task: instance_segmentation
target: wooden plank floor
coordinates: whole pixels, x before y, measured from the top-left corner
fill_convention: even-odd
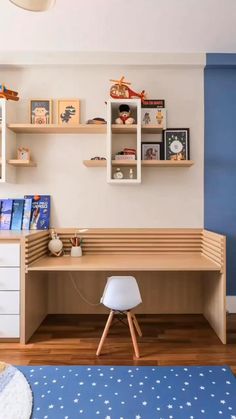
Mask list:
[[[97,358],[95,354],[97,347],[106,319],[105,315],[49,315],[32,338],[29,344],[25,346],[18,343],[0,343],[0,360],[18,365],[70,365],[74,364],[83,365],[207,365],[217,365],[228,364],[236,374],[236,315],[229,315],[227,320],[228,338],[228,345],[223,345],[205,320],[202,315],[139,315],[138,319],[144,336],[139,339],[139,345],[141,358],[137,360],[134,356],[128,329],[119,322],[113,325],[104,346],[104,351],[101,357]]]

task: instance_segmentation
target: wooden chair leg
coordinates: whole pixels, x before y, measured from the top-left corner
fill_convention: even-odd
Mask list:
[[[139,351],[137,342],[135,332],[133,323],[132,318],[132,316],[130,312],[127,312],[127,316],[130,332],[134,349],[135,355],[138,359],[139,357]]]
[[[108,333],[110,327],[113,319],[114,313],[115,312],[111,310],[106,324],[101,338],[99,344],[96,354],[98,356],[100,355],[102,348]]]
[[[139,325],[136,317],[134,313],[132,311],[131,314],[133,321],[135,327],[137,332],[140,337],[142,336],[142,332]]]

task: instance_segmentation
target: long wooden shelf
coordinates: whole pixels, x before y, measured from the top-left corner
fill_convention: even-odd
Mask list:
[[[189,167],[193,165],[195,161],[191,160],[174,161],[172,160],[142,160],[141,164],[145,167]],[[107,161],[105,160],[83,160],[83,164],[87,167],[106,167],[107,165]],[[136,160],[113,160],[112,162],[112,166],[122,167],[126,166],[127,167],[134,166],[138,163],[137,162]]]
[[[7,125],[7,128],[16,133],[35,134],[106,134],[107,130],[106,124],[102,124],[98,125],[94,124],[82,124],[74,126],[69,126],[54,124],[41,125],[22,123],[12,123]],[[112,132],[121,134],[130,133],[135,133],[137,129],[137,125],[122,125],[112,124]],[[142,133],[160,133],[164,130],[153,125],[145,126],[147,125],[142,125]],[[0,124],[0,133],[2,128]]]
[[[220,271],[220,266],[201,254],[194,253],[190,254],[152,255],[149,254],[145,255],[117,255],[84,255],[80,258],[75,258],[68,256],[64,256],[60,258],[55,258],[46,256],[28,266],[28,270],[31,271],[117,271],[115,270],[124,271]]]
[[[101,125],[89,124],[82,124],[74,126],[69,126],[54,124],[41,125],[27,124],[9,124],[8,127],[10,130],[16,133],[35,134],[86,134],[102,134],[106,133],[106,124]]]
[[[36,162],[29,160],[27,160],[11,159],[7,161],[7,163],[16,167],[35,167],[37,166]]]

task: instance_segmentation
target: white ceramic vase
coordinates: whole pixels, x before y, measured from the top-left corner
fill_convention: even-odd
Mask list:
[[[74,257],[81,257],[82,255],[82,250],[81,246],[72,246],[71,249],[71,256]]]

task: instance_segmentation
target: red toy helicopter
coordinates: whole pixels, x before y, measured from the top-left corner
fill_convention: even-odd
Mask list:
[[[126,81],[124,76],[123,76],[118,80],[116,80],[110,79],[111,82],[115,82],[116,83],[112,85],[110,89],[110,95],[112,98],[119,99],[131,99],[140,98],[142,101],[145,97],[145,93],[144,89],[141,93],[134,92],[130,87],[127,86],[131,85],[131,83]]]

